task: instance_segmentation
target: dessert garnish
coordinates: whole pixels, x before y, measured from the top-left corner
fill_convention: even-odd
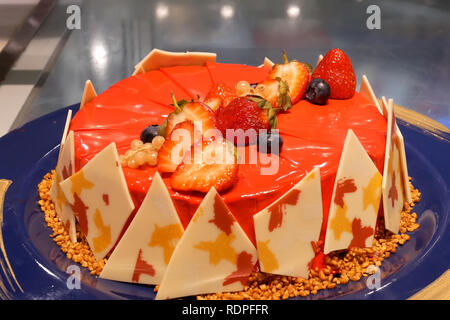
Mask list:
[[[308,264],[315,256],[314,247],[310,244],[316,242],[319,236],[322,220],[320,169],[316,167],[279,199],[263,210],[253,216],[260,268],[262,272],[308,278],[309,272]],[[299,250],[303,254],[298,254]]]
[[[289,89],[289,95],[291,99],[293,104],[294,104],[304,97],[308,84],[310,80],[310,73],[308,69],[304,63],[294,60],[289,61],[285,51],[283,51],[283,57],[284,63],[280,64],[275,64],[272,69],[269,75],[269,79],[275,79],[279,78],[287,82],[287,85]]]
[[[172,131],[167,136],[165,141],[158,154],[158,168],[160,172],[174,172],[183,159],[184,155],[191,147],[197,139],[201,138],[201,133],[195,129],[194,122],[187,120],[177,124]]]
[[[314,104],[321,105],[325,105],[327,102],[330,95],[330,87],[326,81],[322,79],[318,78],[314,78],[316,79],[312,79],[307,89],[306,95],[306,99],[312,103]]]
[[[185,156],[182,163],[177,167],[171,178],[171,185],[175,190],[186,191],[197,191],[206,193],[213,187],[219,192],[228,189],[234,185],[238,175],[238,164],[236,151],[233,145],[225,139],[220,136],[215,139],[204,139],[196,143],[196,145],[192,146]]]
[[[209,92],[204,102],[206,104],[215,112],[220,106],[225,106],[229,104],[233,99],[240,95],[238,89],[238,85],[236,90],[222,83],[217,83],[219,84],[215,84]],[[243,83],[247,81],[240,81],[238,84]]]
[[[101,278],[128,282],[148,284],[159,284],[161,281],[173,252],[178,242],[182,236],[184,230],[165,184],[159,173],[157,171],[153,176],[150,188],[145,197],[134,218],[110,255],[100,275]]]
[[[119,156],[121,166],[135,169],[146,164],[153,166],[157,166],[158,151],[164,143],[165,138],[161,136],[155,136],[151,141],[145,143],[138,139],[133,140],[130,145],[130,149],[125,152],[125,154]]]
[[[352,64],[348,56],[340,49],[335,48],[329,51],[320,62],[315,69],[312,75],[312,79],[319,78],[325,80],[329,85],[331,90],[330,99],[348,99],[354,96],[356,85],[356,79]]]
[[[213,110],[207,105],[198,101],[191,101],[189,102],[185,100],[178,101],[177,102],[173,94],[172,96],[173,102],[173,106],[175,107],[175,111],[171,112],[165,122],[161,126],[160,135],[166,136],[171,133],[173,129],[177,124],[187,120],[190,120],[202,134],[208,130],[215,128],[215,116]]]
[[[259,96],[247,96],[237,98],[230,102],[227,106],[223,106],[218,109],[216,113],[217,118],[216,121],[217,127],[226,138],[227,134],[227,130],[234,130],[234,144],[242,144],[244,141],[237,141],[239,133],[246,134],[245,144],[252,144],[256,142],[257,133],[261,130],[268,130],[277,126],[276,111],[270,102]]]
[[[155,124],[152,125],[147,127],[142,131],[140,136],[140,140],[144,143],[152,142],[152,141],[155,137],[159,135],[158,133],[159,129],[159,125]]]
[[[258,95],[262,97],[271,103],[275,108],[279,108],[285,111],[289,110],[292,106],[292,102],[289,94],[290,90],[288,85],[286,81],[282,79],[278,77],[274,79],[268,79],[260,83],[254,88],[253,93],[254,95]]]
[[[127,186],[123,171],[119,164],[119,157],[115,143],[111,142],[108,146],[98,153],[84,166],[78,171],[60,183],[61,189],[79,224],[81,232],[89,244],[95,258],[98,261],[104,258],[114,246],[121,235],[121,232],[127,220],[135,207]]]
[[[156,300],[173,298],[196,294],[201,292],[242,290],[246,284],[249,276],[257,261],[257,254],[256,249],[221,197],[214,188],[211,188],[198,207],[178,244],[170,260],[169,264],[158,289]]]
[[[254,93],[253,89],[258,85],[257,83],[251,84],[248,81],[244,80],[240,80],[236,85],[236,95],[240,97],[243,96]]]
[[[261,132],[258,137],[257,144],[257,149],[259,152],[271,154],[271,153],[278,154],[280,153],[283,145],[283,140],[280,135],[278,131],[272,130],[271,131],[265,132]]]

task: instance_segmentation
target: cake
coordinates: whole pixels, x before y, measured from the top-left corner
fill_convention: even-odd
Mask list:
[[[355,91],[356,81],[350,60],[341,50],[333,49],[324,57],[320,57],[316,69],[294,60],[274,65],[268,58],[260,67],[216,62],[216,54],[198,53],[173,53],[155,50],[136,66],[134,74],[98,95],[91,82],[87,82],[79,110],[73,118],[69,112],[50,193],[57,215],[73,243],[82,239],[97,261],[101,262],[100,277],[120,281],[159,285],[157,298],[164,299],[184,296],[243,290],[254,272],[307,279],[311,272],[327,270],[327,262],[336,251],[371,248],[377,229],[384,228],[396,234],[402,229],[401,212],[412,203],[403,138],[395,120],[392,99],[377,101],[366,75],[362,79],[360,92]],[[253,117],[242,113],[255,109],[264,111],[264,117],[253,120],[251,128],[268,129],[256,137],[262,140],[241,142],[206,137],[206,128],[225,134],[226,129],[244,128]],[[230,163],[197,166],[187,161],[208,148],[234,154]],[[176,146],[171,135],[178,129],[193,135],[178,151],[182,155],[179,160],[165,159]],[[154,150],[152,158],[136,159],[150,149]],[[275,151],[269,149],[275,142],[282,147]],[[145,133],[150,135],[155,145],[147,143]],[[215,170],[224,176],[217,179]],[[192,137],[200,134],[200,142]]]

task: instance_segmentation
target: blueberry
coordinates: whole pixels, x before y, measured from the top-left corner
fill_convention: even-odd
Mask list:
[[[306,94],[306,99],[312,103],[314,104],[321,105],[325,105],[330,95],[330,87],[328,83],[324,80],[319,78],[314,78],[310,83],[307,89]]]
[[[154,137],[158,136],[158,133],[159,125],[154,124],[145,128],[142,132],[140,136],[141,141],[144,143],[150,142],[151,143]]]
[[[283,140],[277,131],[271,131],[273,132],[261,133],[259,134],[258,139],[257,147],[258,151],[264,153],[268,153],[279,154],[283,145]]]

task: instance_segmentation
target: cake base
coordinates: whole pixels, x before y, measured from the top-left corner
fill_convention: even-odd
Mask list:
[[[376,267],[380,267],[385,258],[389,258],[391,254],[396,252],[398,245],[402,245],[411,238],[406,232],[413,232],[421,226],[417,222],[417,213],[411,212],[415,204],[420,201],[421,193],[410,184],[413,203],[405,203],[404,208],[401,214],[400,233],[394,234],[384,229],[383,221],[379,221],[372,248],[356,248],[334,252],[324,257],[324,267],[320,269],[313,267],[310,271],[309,279],[268,274],[259,272],[253,273],[243,291],[227,293],[216,293],[198,296],[198,300],[275,300],[293,298],[299,296],[304,297],[317,294],[320,290],[336,288],[338,285],[345,284],[351,281],[358,281],[362,278],[376,272]],[[69,234],[56,214],[54,204],[49,194],[54,177],[54,171],[45,175],[38,187],[40,199],[38,203],[44,214],[44,219],[53,232],[50,236],[67,256],[71,260],[89,269],[90,273],[99,276],[106,262],[108,257],[97,262],[81,232],[77,231],[77,243],[70,242]],[[153,289],[157,291],[158,285]]]

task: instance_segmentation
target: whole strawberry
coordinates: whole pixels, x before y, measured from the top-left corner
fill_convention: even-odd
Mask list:
[[[329,84],[331,91],[330,98],[335,99],[347,99],[353,97],[356,87],[356,79],[352,64],[345,52],[340,49],[335,48],[328,52],[317,66],[312,75],[312,79],[320,78],[324,80]]]
[[[276,111],[268,101],[258,96],[247,96],[234,99],[226,106],[221,106],[216,112],[216,125],[225,137],[227,134],[227,130],[234,130],[233,132],[237,134],[243,133],[248,135],[245,139],[245,144],[250,144],[256,141],[256,137],[260,130],[263,129],[267,130],[271,128],[276,128],[277,122],[276,115]],[[234,143],[239,144],[235,141],[241,137],[236,137]]]

